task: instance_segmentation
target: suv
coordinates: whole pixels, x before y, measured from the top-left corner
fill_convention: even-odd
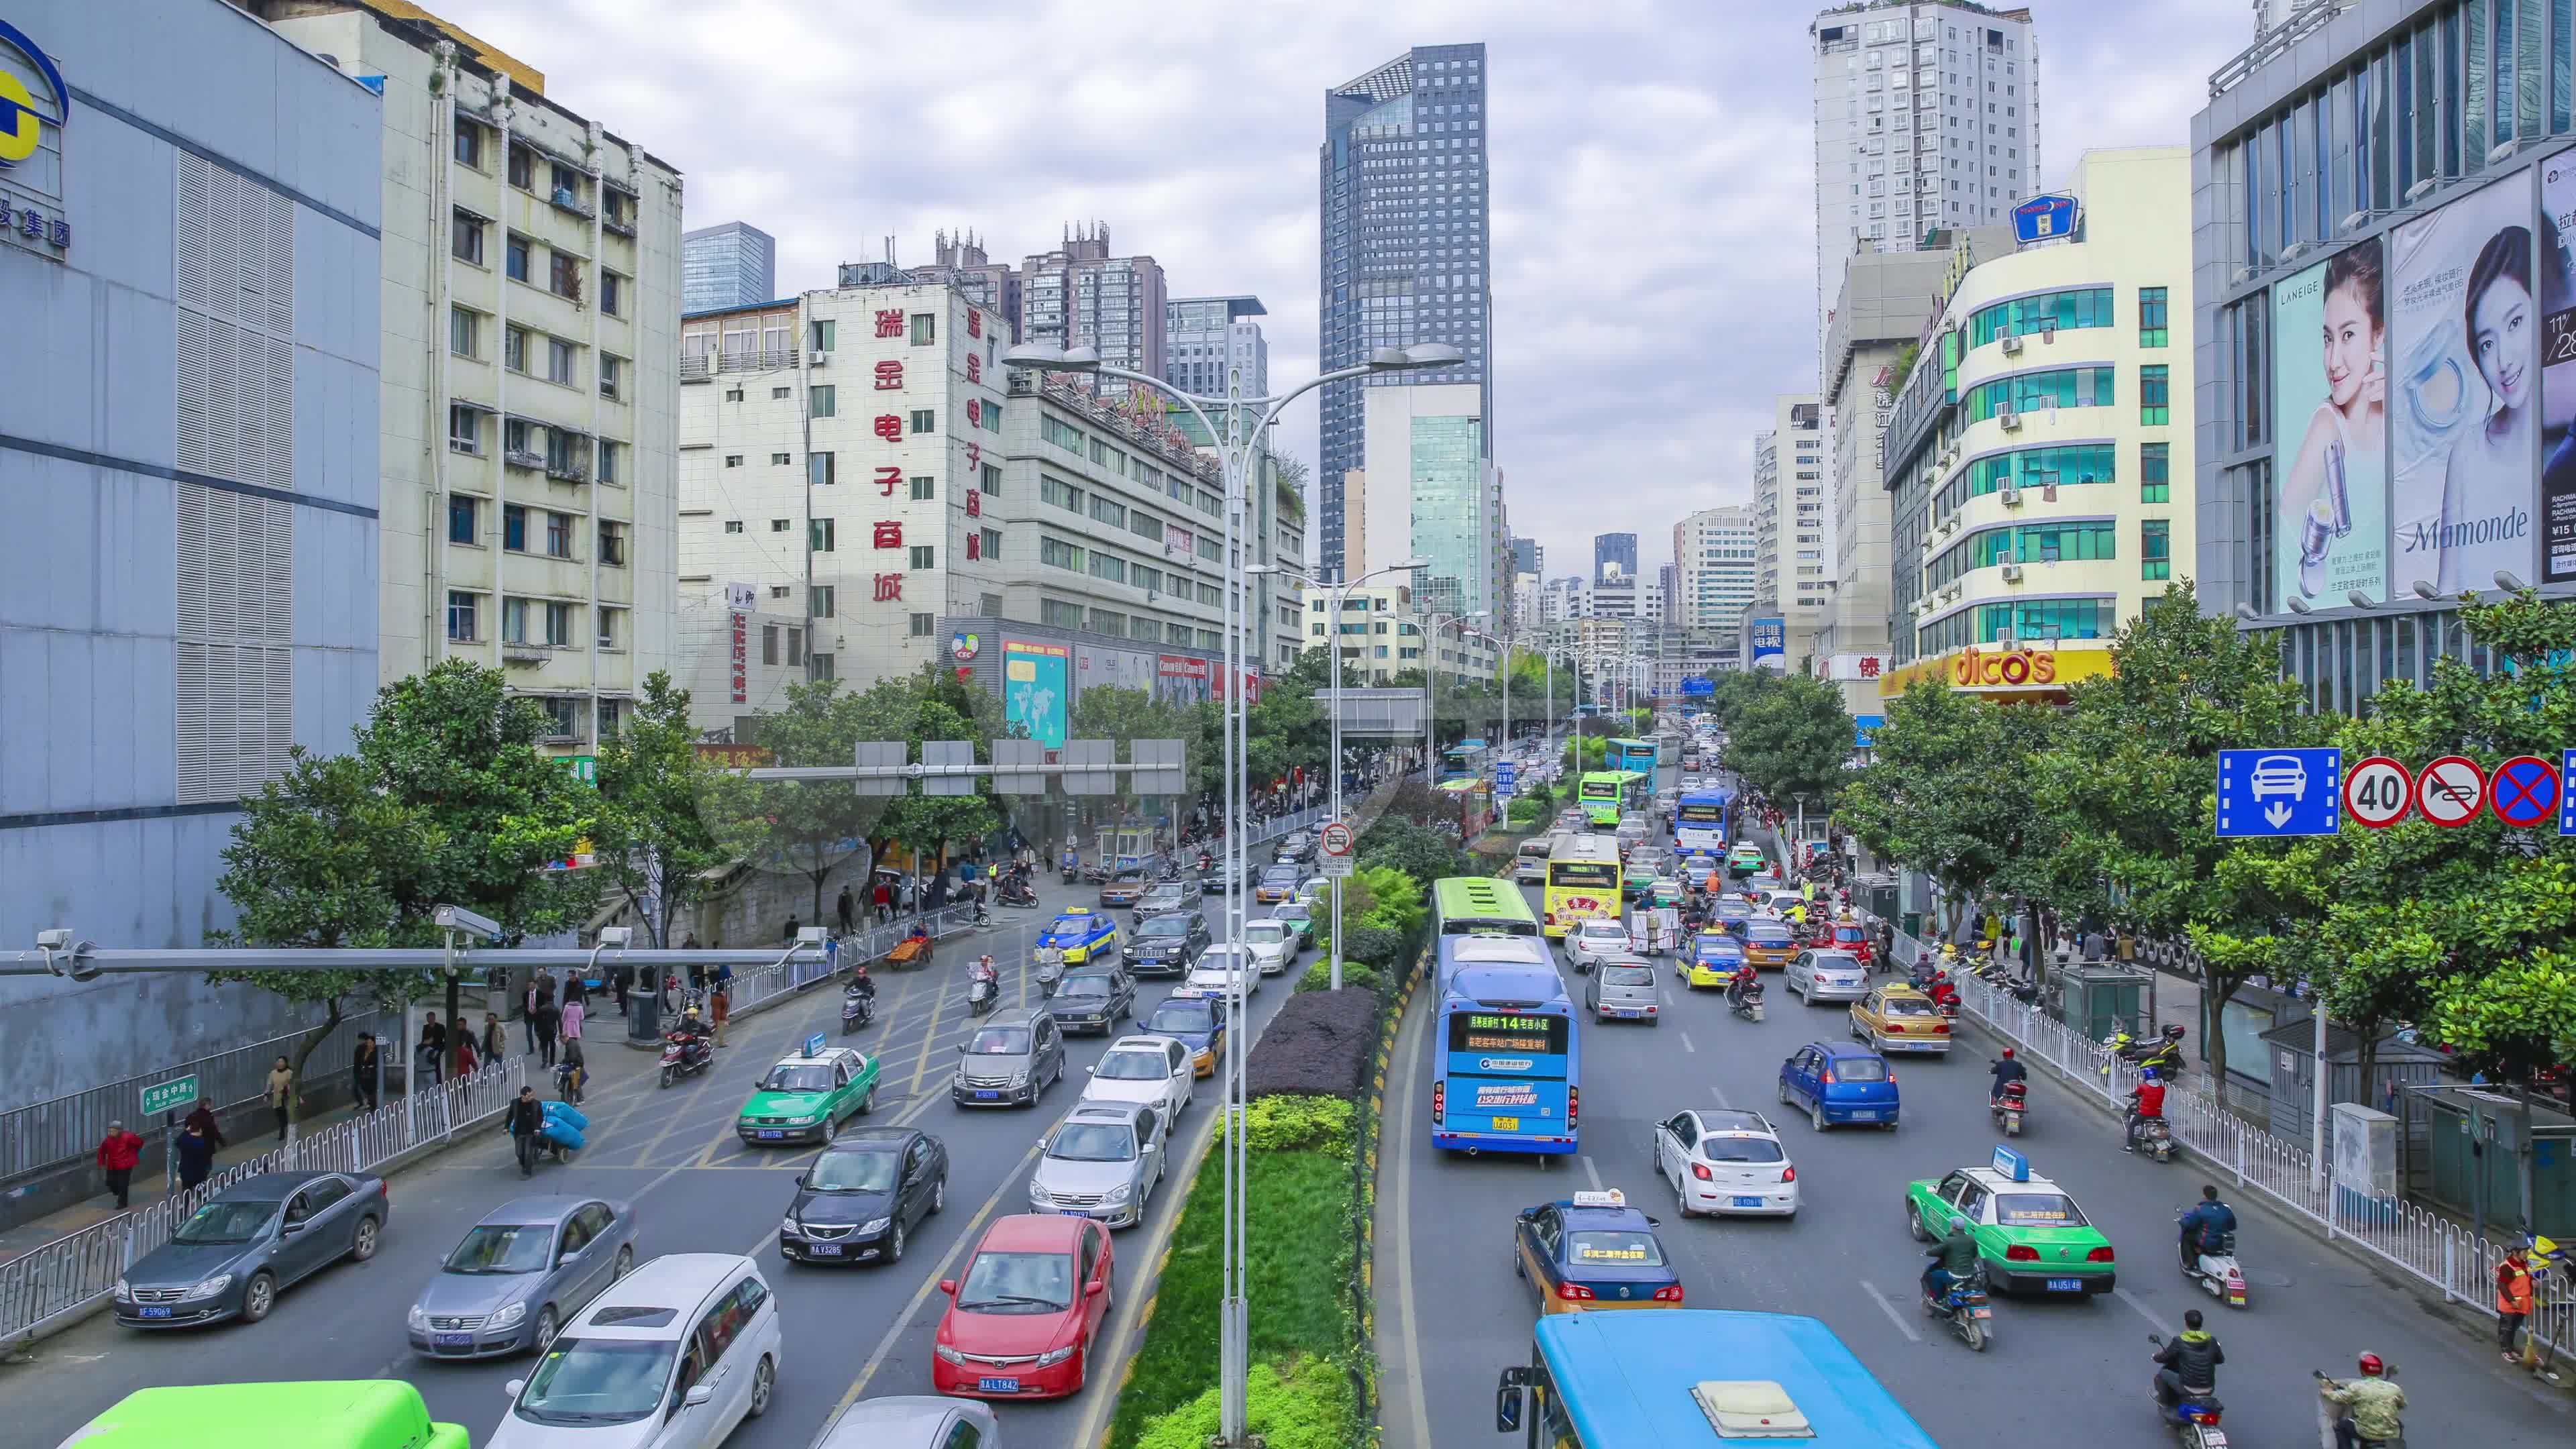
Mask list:
[[[1147,920],[1160,916],[1178,914],[1199,909],[1204,897],[1204,886],[1200,879],[1185,877],[1154,884],[1136,903],[1134,922],[1140,927]]]
[[[1113,1229],[1141,1224],[1152,1192],[1164,1173],[1160,1136],[1161,1113],[1154,1104],[1096,1101],[1076,1106],[1041,1143],[1042,1151],[1030,1181],[1027,1195],[1033,1210],[1096,1218]]]
[[[1015,1008],[999,1011],[972,1029],[967,1040],[959,1046],[959,1063],[952,1082],[952,1099],[959,1105],[1034,1105],[1046,1089],[1063,1076],[1067,1060],[1063,1038],[1055,1018],[1048,1011]]]
[[[1127,963],[1138,976],[1184,976],[1211,943],[1211,933],[1202,911],[1194,908],[1185,913],[1154,916],[1141,923],[1126,952]]]
[[[547,1349],[527,1378],[508,1383],[512,1407],[488,1442],[495,1449],[533,1449],[576,1442],[634,1442],[632,1430],[601,1434],[602,1426],[645,1424],[652,1443],[682,1449],[717,1449],[744,1419],[760,1417],[771,1406],[782,1350],[780,1315],[771,1289],[751,1259],[733,1254],[685,1253],[651,1259],[601,1293]]]
[[[1115,966],[1079,967],[1066,973],[1048,1007],[1064,1032],[1080,1030],[1109,1034],[1117,1021],[1133,1016],[1135,986],[1125,971]]]

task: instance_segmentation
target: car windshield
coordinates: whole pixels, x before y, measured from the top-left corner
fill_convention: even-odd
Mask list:
[[[1577,1231],[1569,1235],[1570,1262],[1579,1267],[1589,1265],[1652,1266],[1666,1262],[1659,1243],[1651,1232],[1622,1230],[1618,1231]]]
[[[1301,876],[1300,868],[1292,866],[1272,867],[1264,873],[1262,879],[1265,884],[1294,884]]]
[[[1640,966],[1610,966],[1602,969],[1600,978],[1603,985],[1628,987],[1649,986],[1654,982],[1651,968]]]
[[[1050,1144],[1047,1155],[1068,1161],[1099,1162],[1131,1161],[1137,1156],[1137,1146],[1132,1129],[1124,1125],[1099,1122],[1073,1122],[1060,1127]]]
[[[539,1272],[548,1267],[554,1232],[552,1224],[483,1224],[471,1229],[445,1262],[444,1271],[457,1274],[513,1275]]]
[[[1311,915],[1310,909],[1302,903],[1287,903],[1274,910],[1273,919],[1285,922],[1307,920]]]
[[[2014,1192],[1998,1194],[1996,1198],[1996,1222],[2003,1226],[2042,1227],[2087,1227],[2087,1220],[2071,1199],[2056,1193]]]
[[[1029,1028],[1022,1026],[986,1027],[979,1030],[971,1037],[965,1049],[970,1054],[1019,1055],[1029,1052],[1031,1039]]]
[[[273,1201],[218,1200],[207,1204],[190,1217],[172,1236],[172,1242],[191,1244],[245,1243],[252,1240],[277,1211],[280,1203]]]
[[[677,1344],[671,1340],[562,1338],[549,1347],[529,1379],[515,1409],[518,1416],[538,1423],[564,1425],[608,1424],[638,1421],[661,1408]]]
[[[1049,928],[1051,934],[1079,937],[1088,933],[1092,928],[1096,918],[1090,917],[1067,916],[1057,918]]]
[[[903,1154],[894,1150],[829,1151],[817,1160],[807,1174],[804,1186],[817,1192],[886,1192],[895,1187]]]
[[[1215,1023],[1214,1008],[1204,1001],[1167,1001],[1155,1009],[1148,1022],[1149,1029],[1162,1032],[1204,1032],[1212,1029]]]
[[[1163,885],[1149,890],[1143,898],[1144,902],[1158,904],[1176,904],[1183,898],[1183,893],[1177,886]]]
[[[1059,996],[1065,998],[1096,996],[1105,997],[1113,994],[1110,980],[1105,976],[1090,975],[1068,978],[1059,986]]]
[[[1070,1255],[1058,1252],[983,1252],[975,1256],[957,1290],[956,1303],[961,1310],[1007,1313],[1033,1313],[1063,1310],[1072,1304],[1073,1264]]]
[[[1123,1081],[1142,1081],[1163,1080],[1170,1076],[1167,1056],[1160,1050],[1126,1050],[1109,1052],[1099,1062],[1094,1075],[1101,1079]]]
[[[1936,1015],[1938,1011],[1928,999],[1916,997],[1891,997],[1884,999],[1883,1014],[1892,1017],[1926,1017]]]
[[[1702,1141],[1703,1156],[1713,1162],[1773,1163],[1785,1161],[1785,1153],[1778,1142],[1769,1138],[1744,1136],[1711,1136]]]
[[[1887,1066],[1884,1061],[1874,1057],[1842,1057],[1831,1061],[1831,1070],[1840,1082],[1881,1082],[1889,1079]]]
[[[759,1082],[759,1090],[783,1093],[817,1093],[831,1091],[833,1084],[833,1069],[827,1066],[778,1064]]]
[[[1285,938],[1288,928],[1284,921],[1274,918],[1270,920],[1247,923],[1244,929],[1244,940],[1256,944],[1273,944]]]
[[[1139,932],[1140,937],[1183,937],[1189,933],[1191,924],[1187,916],[1158,916],[1144,923]]]

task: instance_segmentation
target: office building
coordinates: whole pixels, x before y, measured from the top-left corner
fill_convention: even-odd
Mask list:
[[[2071,243],[1958,254],[1947,296],[1884,432],[1884,481],[1892,495],[1893,667],[1880,672],[1886,696],[1925,676],[2000,697],[2058,698],[2073,681],[2110,672],[2110,643],[2119,627],[2179,577],[2175,562],[2193,554],[2195,454],[2192,319],[2169,301],[2187,285],[2188,157],[2179,147],[2087,152],[2075,175],[2081,222]]]
[[[1736,629],[1753,601],[1755,592],[1756,540],[1752,510],[1742,506],[1723,506],[1692,513],[1675,525],[1674,538],[1677,583],[1675,591],[1677,623],[1688,632],[1722,632]]]
[[[1368,395],[1369,431],[1364,471],[1364,552],[1352,560],[1352,578],[1414,556],[1428,562],[1413,578],[1418,602],[1425,613],[1494,615],[1508,603],[1497,597],[1498,555],[1508,548],[1500,534],[1500,474],[1485,457],[1482,389],[1470,384],[1372,389]]]
[[[0,351],[0,492],[10,523],[0,540],[6,768],[0,782],[0,938],[27,950],[41,930],[65,928],[103,948],[196,947],[235,916],[218,883],[242,798],[288,772],[291,749],[343,754],[376,700],[379,513],[395,490],[379,465],[379,235],[385,228],[378,99],[366,88],[219,0],[19,0],[0,54],[15,106],[0,181],[0,281],[16,343]],[[0,982],[11,1050],[0,1056],[0,1100],[19,1106],[281,1033],[309,1019],[270,993],[179,976],[110,975],[86,982],[41,975]],[[173,85],[174,78],[256,78],[256,84]]]
[[[1843,266],[1854,253],[1913,250],[1928,230],[2004,223],[2016,202],[2036,192],[2040,170],[2039,60],[2030,9],[1997,9],[1960,0],[1866,0],[1822,10],[1808,28],[1813,50],[1817,308],[1819,336],[1841,288]]]
[[[1541,575],[1544,571],[1544,548],[1536,539],[1525,537],[1516,537],[1511,540],[1513,567],[1515,574]]]
[[[1633,533],[1606,533],[1595,536],[1593,542],[1593,578],[1596,584],[1604,583],[1616,578],[1634,579],[1638,573],[1638,550],[1637,535]]]
[[[383,167],[380,590],[380,675],[388,683],[457,657],[504,670],[512,692],[537,700],[554,720],[548,752],[586,758],[615,731],[648,673],[669,666],[675,595],[677,328],[681,279],[681,178],[663,161],[530,87],[525,67],[510,67],[410,6],[266,0],[256,7],[279,34],[381,88]]]
[[[1269,390],[1267,342],[1257,318],[1267,313],[1257,296],[1238,296],[1175,299],[1166,305],[1166,364],[1163,376],[1176,387],[1203,396],[1225,396],[1230,369],[1240,368],[1244,396],[1266,396]]]
[[[1346,508],[1339,485],[1349,471],[1365,467],[1366,393],[1381,387],[1471,385],[1479,392],[1478,416],[1492,418],[1488,328],[1491,306],[1485,47],[1473,43],[1416,47],[1325,93],[1325,138],[1319,150],[1320,270],[1318,341],[1321,367],[1327,371],[1358,365],[1379,349],[1430,343],[1453,343],[1465,356],[1455,367],[1354,379],[1320,389],[1320,567],[1325,578],[1340,578],[1353,556],[1344,539]]]
[[[1331,621],[1332,596],[1318,592],[1306,598],[1308,648],[1326,648],[1328,639],[1337,644],[1347,681],[1364,680],[1372,686],[1392,685],[1398,675],[1425,670],[1424,631],[1431,621],[1416,609],[1414,590],[1406,584],[1390,583],[1355,586],[1340,597],[1341,619]],[[1499,654],[1490,631],[1443,626],[1439,643],[1439,663],[1443,678],[1493,679],[1499,676]]]
[[[961,231],[953,234],[943,229],[934,233],[934,260],[931,266],[903,268],[903,275],[912,281],[944,283],[954,289],[985,314],[1009,320],[1009,331],[1005,341],[1015,343],[1019,340],[1020,278],[1009,264],[992,262],[979,234]],[[895,280],[890,276],[882,278],[853,277],[843,282],[844,286],[881,284]]]
[[[1754,616],[1782,618],[1786,631],[1787,657],[1793,660],[1811,654],[1828,600],[1831,519],[1828,513],[1830,414],[1814,394],[1775,397],[1773,427],[1754,437],[1754,514],[1756,553]]]
[[[1655,588],[1658,601],[1658,616],[1665,625],[1679,627],[1679,607],[1681,597],[1677,564],[1664,564],[1659,567]]]
[[[680,306],[685,312],[751,306],[775,298],[775,241],[771,235],[742,221],[686,231],[682,237],[682,285]]]
[[[1106,222],[1069,225],[1057,250],[1026,256],[1018,272],[1020,340],[1032,345],[1097,348],[1102,362],[1159,377],[1166,373],[1167,288],[1162,267],[1150,256],[1111,256],[1111,232]],[[1103,378],[1097,390],[1111,394],[1125,393],[1127,384]]]

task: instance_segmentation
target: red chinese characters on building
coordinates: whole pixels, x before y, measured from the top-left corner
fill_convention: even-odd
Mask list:
[[[966,377],[969,382],[981,383],[982,358],[980,354],[969,352],[966,356]]]
[[[970,468],[980,467],[980,443],[970,441],[967,445],[967,461]]]
[[[878,466],[874,471],[874,483],[879,487],[881,496],[892,497],[897,487],[902,484],[903,478],[900,467],[893,465]]]
[[[903,435],[904,427],[903,419],[897,414],[880,415],[874,420],[873,429],[877,436],[888,441],[899,441]]]
[[[732,704],[747,704],[748,647],[748,614],[735,610],[730,616],[731,652],[730,667],[730,695]]]
[[[967,334],[971,337],[979,337],[983,336],[980,310],[970,308],[967,314]]]
[[[965,536],[965,556],[967,560],[973,561],[982,559],[981,536],[979,531],[969,531]]]
[[[872,532],[873,546],[882,549],[903,547],[902,524],[898,521],[878,521],[873,524]]]
[[[879,361],[874,365],[875,390],[900,390],[903,385],[903,363],[899,360],[888,359]]]
[[[1881,661],[1877,656],[1864,656],[1858,660],[1858,672],[1863,679],[1874,679],[1880,677]]]
[[[982,407],[981,400],[970,398],[966,405],[966,414],[969,425],[981,426]]]
[[[981,517],[980,490],[969,487],[966,493],[966,500],[965,511],[968,517]]]
[[[902,587],[904,576],[901,572],[877,573],[873,576],[874,590],[874,602],[903,601]]]
[[[899,338],[905,335],[905,318],[901,309],[882,309],[875,312],[875,336],[879,338]]]

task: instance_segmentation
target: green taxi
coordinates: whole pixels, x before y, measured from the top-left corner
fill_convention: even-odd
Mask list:
[[[2116,1254],[2105,1236],[2091,1225],[2073,1198],[2051,1181],[2032,1172],[2025,1156],[2000,1145],[1990,1166],[1959,1168],[1937,1179],[1915,1180],[1908,1185],[1905,1208],[1907,1227],[1917,1241],[1928,1242],[1946,1235],[1953,1218],[1966,1218],[1991,1287],[2012,1295],[2075,1296],[2111,1293],[2116,1285]]]
[[[737,1115],[737,1135],[748,1144],[831,1141],[844,1120],[870,1112],[881,1071],[880,1061],[851,1048],[827,1047],[818,1053],[793,1055],[779,1060],[760,1081]]]

